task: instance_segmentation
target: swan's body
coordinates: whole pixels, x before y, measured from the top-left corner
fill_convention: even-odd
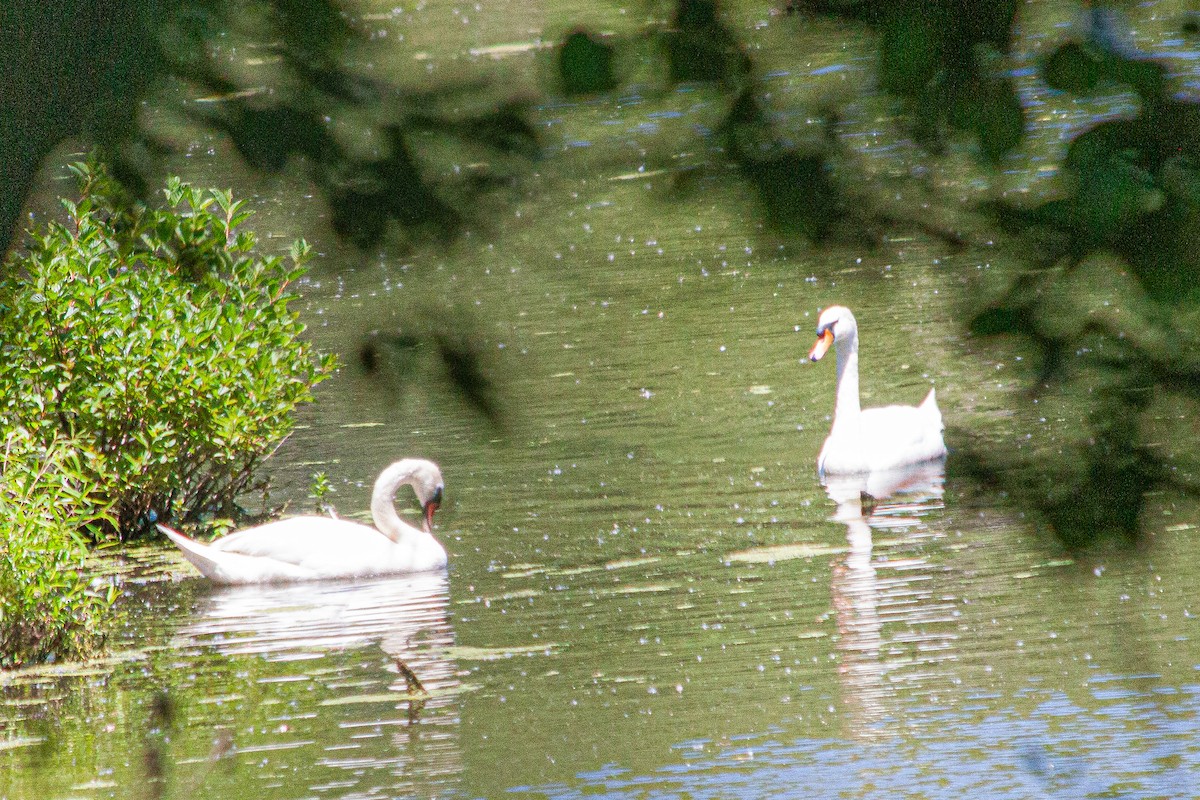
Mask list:
[[[239,531],[205,545],[160,525],[160,529],[178,546],[188,560],[213,581],[226,584],[242,584],[366,577],[441,569],[447,564],[447,552],[432,534],[432,516],[442,500],[443,482],[438,466],[421,459],[404,459],[386,467],[375,483],[371,505],[375,527],[332,518],[312,516],[290,518]],[[412,485],[426,515],[423,530],[401,520],[393,504],[395,492],[404,484]]]
[[[857,323],[849,309],[834,305],[820,315],[817,328],[818,339],[808,357],[813,361],[819,360],[832,345],[836,346],[837,370],[836,403],[832,427],[818,458],[818,470],[823,474],[850,474],[883,471],[943,458],[947,454],[943,439],[943,422],[933,388],[919,406],[890,406],[863,410],[860,406]]]

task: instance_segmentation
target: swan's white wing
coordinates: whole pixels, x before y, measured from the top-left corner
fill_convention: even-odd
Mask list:
[[[237,532],[214,542],[211,547],[225,552],[275,560],[309,570],[323,577],[349,577],[424,569],[430,567],[413,564],[412,548],[397,544],[374,528],[348,521],[322,517],[295,517]]]
[[[354,547],[361,546],[360,542],[386,538],[374,528],[345,520],[328,517],[303,516],[280,520],[229,534],[211,543],[211,547],[227,552],[295,561],[286,554],[312,548],[321,549],[335,547],[340,543],[344,546]]]
[[[160,524],[159,529],[173,541],[187,559],[205,576],[214,582],[226,584],[261,583],[302,580],[309,580],[319,576],[310,569],[297,565],[266,558],[249,556],[237,553],[224,552],[213,547],[196,542]]]
[[[946,453],[942,432],[940,413],[933,413],[926,407],[892,406],[864,411],[862,415],[862,436],[869,449],[872,470],[887,469],[906,464],[913,464],[941,457]]]
[[[941,415],[935,403],[926,402],[919,406],[892,406],[868,409],[846,423],[836,423],[820,455],[819,466],[823,472],[846,474],[886,470],[940,458],[946,454],[942,431]]]

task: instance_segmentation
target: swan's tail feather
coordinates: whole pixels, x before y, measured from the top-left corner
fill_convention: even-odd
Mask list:
[[[944,429],[944,425],[940,409],[937,404],[935,388],[931,387],[929,392],[918,408],[936,419],[939,432]]]
[[[223,550],[197,542],[163,525],[157,525],[159,529],[181,550],[183,554],[204,576],[217,583],[228,584],[260,583],[312,579],[314,575],[310,569],[271,558],[251,556]]]
[[[211,548],[197,542],[159,523],[156,527],[171,540],[180,550],[187,559],[204,575],[213,580],[221,580],[220,575],[222,571],[217,560],[212,554]]]

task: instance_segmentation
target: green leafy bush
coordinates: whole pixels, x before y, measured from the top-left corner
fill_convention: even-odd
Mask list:
[[[115,584],[93,589],[83,569],[89,551],[80,531],[106,520],[104,504],[76,448],[57,441],[46,447],[36,444],[24,430],[8,431],[0,455],[0,669],[55,659],[89,657],[102,643],[116,593]]]
[[[0,286],[0,419],[5,429],[24,428],[44,447],[61,436],[82,443],[89,455],[84,465],[111,509],[115,530],[122,538],[148,531],[156,517],[190,521],[212,513],[233,516],[236,496],[252,488],[256,470],[291,428],[294,408],[311,398],[311,388],[334,369],[332,357],[317,357],[290,305],[289,285],[302,275],[309,248],[303,241],[293,244],[288,258],[253,256],[254,236],[240,227],[250,215],[228,192],[199,190],[174,178],[167,181],[164,211],[128,200],[101,166],[80,163],[70,167],[78,180],[80,201],[63,201],[69,220],[31,232],[24,257],[10,259]]]

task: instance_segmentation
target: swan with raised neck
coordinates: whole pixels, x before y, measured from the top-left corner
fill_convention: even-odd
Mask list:
[[[816,325],[817,340],[808,354],[812,362],[820,360],[832,346],[836,348],[837,378],[834,416],[830,432],[818,457],[818,469],[821,474],[851,474],[889,470],[942,458],[946,455],[943,433],[944,425],[933,387],[919,407],[895,405],[863,410],[860,403],[858,326],[854,315],[845,306],[832,306],[822,312]]]

